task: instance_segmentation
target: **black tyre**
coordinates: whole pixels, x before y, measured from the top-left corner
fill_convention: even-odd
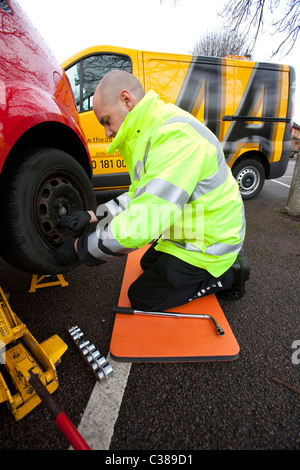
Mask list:
[[[263,187],[265,180],[265,173],[263,165],[259,161],[248,159],[241,162],[234,167],[232,171],[233,175],[238,183],[240,192],[244,200],[254,199],[259,193]]]
[[[74,210],[96,210],[96,200],[91,182],[81,165],[70,155],[58,149],[44,148],[38,148],[26,152],[15,170],[6,179],[1,188],[1,205],[0,210],[1,220],[0,255],[10,264],[23,271],[36,274],[55,274],[64,273],[74,269],[77,265],[60,266],[56,262],[53,255],[65,238],[74,237],[74,234],[66,229],[58,229],[57,224],[62,215],[68,214]],[[84,235],[80,233],[75,236]]]

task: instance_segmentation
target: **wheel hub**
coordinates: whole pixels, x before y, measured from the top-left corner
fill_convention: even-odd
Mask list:
[[[246,167],[248,168],[245,168],[238,174],[237,179],[240,191],[243,194],[247,193],[252,192],[256,189],[259,184],[260,179],[259,175],[255,169],[250,167]]]
[[[37,225],[40,233],[45,242],[51,247],[59,245],[62,237],[66,237],[71,234],[70,230],[58,228],[57,225],[61,217],[69,214],[75,210],[82,210],[82,202],[81,197],[78,191],[68,179],[56,176],[46,180],[40,187],[36,197],[35,206],[35,213]]]

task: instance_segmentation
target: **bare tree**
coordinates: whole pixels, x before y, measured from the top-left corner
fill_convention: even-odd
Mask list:
[[[251,55],[251,51],[249,47],[246,43],[246,38],[237,32],[232,32],[225,30],[221,31],[214,31],[208,32],[203,36],[199,40],[193,47],[189,53],[208,56],[212,56],[225,57],[229,55],[240,55],[249,57]]]
[[[179,0],[172,0],[173,6],[177,6],[175,5],[181,1]],[[164,4],[164,0],[160,0],[161,5],[163,2]]]
[[[266,20],[266,16],[271,14],[272,20],[269,31],[273,34],[280,33],[283,39],[276,47],[273,52],[272,57],[281,52],[285,51],[287,55],[296,43],[300,27],[300,0],[229,0],[222,12],[218,14],[225,20],[225,26],[233,31],[238,31],[242,24],[245,24],[245,34],[249,35],[250,31],[254,28],[254,33],[251,48],[253,50],[260,32],[263,32]],[[276,13],[279,14],[279,19],[276,19]]]

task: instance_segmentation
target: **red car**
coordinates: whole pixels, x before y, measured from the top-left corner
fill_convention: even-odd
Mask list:
[[[58,267],[52,255],[65,238],[73,235],[56,227],[61,216],[75,210],[96,209],[96,200],[91,181],[92,174],[90,157],[83,133],[80,127],[74,97],[67,78],[60,65],[24,12],[15,0],[2,1],[0,3],[0,210],[0,256],[10,264],[23,271],[38,274],[52,274],[66,272],[76,266]]]

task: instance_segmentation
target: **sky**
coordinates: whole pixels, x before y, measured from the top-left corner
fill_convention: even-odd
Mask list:
[[[204,4],[204,0],[179,0],[174,7],[174,0],[117,0],[18,0],[18,2],[42,35],[57,58],[61,62],[85,48],[97,45],[109,45],[149,51],[188,54],[199,39],[208,31],[214,31],[222,28],[222,20],[217,13],[222,11],[225,0],[209,0]],[[277,56],[271,59],[272,47],[280,41],[280,37],[268,35],[268,18],[266,18],[265,25],[266,32],[261,36],[253,55],[254,60],[281,63],[293,66],[296,71],[296,95],[294,121],[300,126],[300,38],[290,53],[286,57]]]

